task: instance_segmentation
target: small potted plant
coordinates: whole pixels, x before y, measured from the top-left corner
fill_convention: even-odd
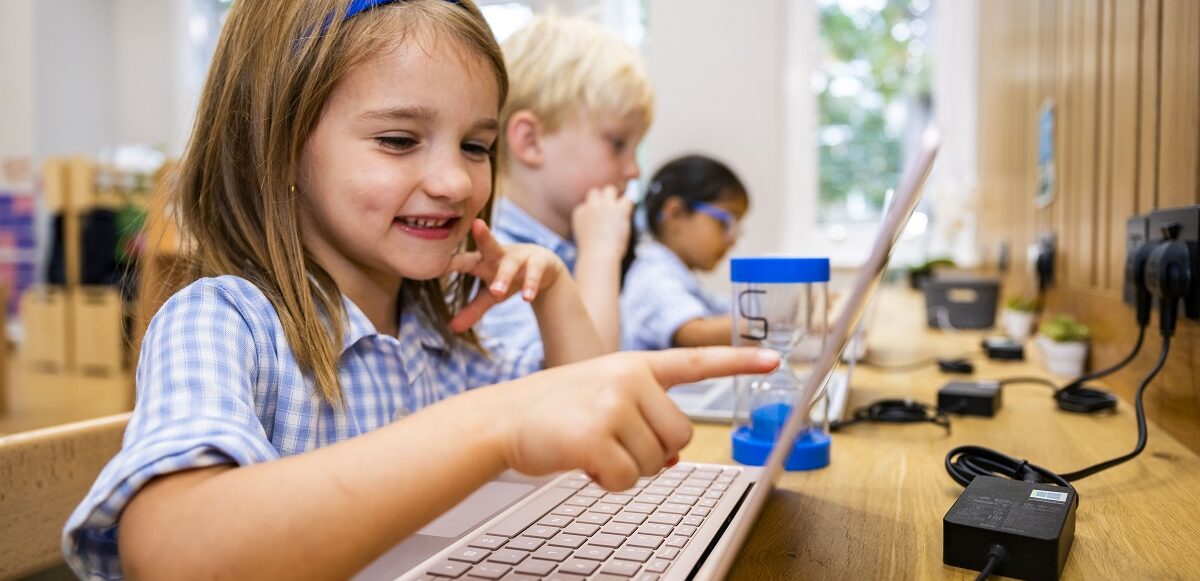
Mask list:
[[[1045,364],[1051,373],[1062,376],[1074,377],[1083,374],[1087,353],[1089,328],[1068,315],[1057,315],[1040,326],[1037,341],[1042,353]]]
[[[1001,315],[1001,321],[1008,336],[1013,339],[1020,341],[1026,339],[1030,334],[1033,328],[1038,308],[1038,300],[1026,297],[1015,296],[1009,298]]]
[[[955,262],[951,259],[947,258],[936,258],[909,267],[908,271],[911,288],[915,290],[921,290],[926,280],[931,277],[936,269],[942,267],[952,267],[956,266]]]

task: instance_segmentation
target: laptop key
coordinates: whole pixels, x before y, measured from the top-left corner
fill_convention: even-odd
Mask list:
[[[704,494],[708,489],[704,487],[682,486],[675,490],[676,493],[681,494],[696,496],[700,496]]]
[[[646,524],[639,528],[638,533],[643,534],[665,537],[671,535],[674,529],[674,527],[664,524],[659,524],[649,523],[651,524]]]
[[[527,536],[535,538],[548,539],[554,536],[560,532],[560,529],[554,527],[544,526],[534,526],[526,530],[523,536]]]
[[[489,551],[476,548],[466,548],[448,557],[450,560],[468,562],[466,563],[476,564],[488,557],[491,552]]]
[[[627,577],[633,577],[640,569],[640,564],[635,562],[615,560],[605,564],[601,571],[605,573]]]
[[[710,513],[710,509],[705,507],[696,507],[692,509],[690,514],[692,515],[704,517]]]
[[[700,526],[703,522],[703,517],[695,515],[690,515],[682,518],[682,524],[692,526]]]
[[[547,543],[552,546],[567,547],[574,549],[580,547],[587,539],[581,536],[564,533],[559,534]]]
[[[575,522],[563,529],[564,532],[577,535],[586,536],[590,536],[598,531],[599,527],[598,525],[579,522]]]
[[[628,510],[617,515],[613,519],[614,522],[639,525],[646,521],[647,516],[644,514],[628,512]]]
[[[644,494],[650,494],[661,495],[665,496],[673,493],[674,489],[669,487],[663,486],[654,485],[646,487],[643,491]]]
[[[624,505],[629,503],[633,498],[633,496],[624,494],[608,494],[600,499],[600,502],[612,504]]]
[[[681,519],[681,515],[662,513],[655,513],[649,517],[648,521],[651,523],[675,526],[679,524]]]
[[[680,549],[675,547],[664,547],[657,552],[655,556],[658,559],[672,560],[678,556],[680,552]]]
[[[641,503],[637,501],[626,506],[625,509],[628,512],[648,514],[653,513],[656,507],[651,504]]]
[[[666,540],[665,545],[672,547],[681,548],[688,542],[688,538],[684,536],[674,536]]]
[[[700,499],[695,496],[679,494],[673,494],[667,500],[671,503],[693,505]]]
[[[637,496],[634,500],[639,503],[642,503],[658,505],[666,501],[667,497],[666,495],[658,494],[652,494],[644,493]]]
[[[544,540],[526,536],[522,536],[511,540],[503,547],[507,549],[513,549],[525,551],[535,551],[544,544]]]
[[[660,511],[664,513],[686,515],[691,508],[691,506],[682,504],[668,503],[659,508]]]
[[[518,550],[504,549],[491,555],[488,560],[494,562],[510,565],[515,565],[526,559],[530,553]]]
[[[634,533],[636,529],[636,525],[624,523],[612,523],[601,529],[602,533],[611,534],[624,536],[628,536]]]
[[[573,559],[562,564],[558,571],[562,573],[570,573],[584,576],[589,575],[595,571],[600,564],[596,562],[582,559]]]
[[[698,501],[696,505],[697,506],[708,508],[712,508],[716,506],[717,501],[713,499],[703,498]]]
[[[660,576],[656,574],[647,572],[644,572],[636,578],[636,581],[658,581],[660,578]]]
[[[579,496],[575,496],[563,502],[565,505],[578,506],[586,508],[592,506],[596,501],[595,497]]]
[[[714,490],[709,490],[711,491],[705,493],[703,496],[708,499],[719,499],[723,496],[723,492]]]
[[[697,528],[694,526],[683,525],[676,528],[674,533],[681,535],[689,537],[693,536]]]
[[[549,561],[537,559],[530,559],[519,565],[515,570],[516,573],[543,576],[548,574],[557,567],[557,563],[553,561]]]
[[[652,549],[657,549],[663,542],[663,537],[651,535],[639,534],[635,534],[629,539],[628,544],[630,546]]]
[[[655,486],[668,487],[673,489],[681,485],[682,481],[683,480],[671,478],[659,478],[655,480]]]
[[[650,559],[653,553],[651,550],[643,548],[633,547],[625,547],[616,552],[614,558],[617,559],[633,561],[643,563]]]
[[[590,543],[597,546],[612,548],[619,547],[625,540],[625,538],[621,536],[602,533],[591,538]]]
[[[573,521],[570,517],[563,515],[555,515],[547,515],[537,522],[537,525],[561,528],[568,525]]]
[[[610,515],[598,513],[590,512],[576,518],[574,522],[596,525],[604,525],[611,519]]]
[[[646,564],[646,571],[654,573],[662,573],[668,568],[671,563],[671,561],[663,559],[657,558]]]
[[[609,494],[603,489],[589,487],[578,491],[577,495],[586,497],[595,498],[600,498]]]
[[[560,562],[568,558],[571,554],[571,550],[566,548],[558,547],[549,546],[539,549],[531,555],[535,561],[539,559]]]
[[[515,513],[507,517],[488,530],[488,534],[506,537],[515,537],[531,525],[540,519],[562,502],[570,497],[574,491],[569,488],[560,488],[556,487],[547,489],[543,492],[534,496],[530,503],[522,507]]]
[[[561,505],[554,510],[553,510],[551,514],[556,515],[571,516],[573,517],[582,514],[586,509],[583,507],[568,505]]]
[[[470,564],[451,561],[444,561],[429,569],[427,573],[434,576],[452,578],[457,578],[464,574],[471,566]]]
[[[583,559],[602,561],[607,559],[613,554],[613,549],[591,545],[586,545],[574,552],[574,556]]]
[[[478,548],[489,549],[496,549],[504,545],[507,540],[506,538],[490,535],[484,535],[475,539],[469,543],[469,546]]]
[[[591,506],[590,509],[592,511],[610,515],[619,513],[622,509],[621,505],[606,503],[598,503]]]
[[[509,566],[496,563],[482,563],[471,568],[470,575],[474,577],[479,577],[487,579],[499,579],[512,569]]]

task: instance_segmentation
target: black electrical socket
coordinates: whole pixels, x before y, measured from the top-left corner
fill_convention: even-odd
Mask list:
[[[1177,227],[1178,235],[1177,239],[1186,242],[1191,256],[1191,280],[1195,281],[1200,280],[1200,205],[1185,207],[1155,210],[1148,216],[1148,238],[1151,242],[1164,240],[1166,229]],[[1193,319],[1200,319],[1200,284],[1193,284],[1192,292],[1184,298],[1185,307],[1184,312],[1186,317]]]
[[[1030,268],[1038,283],[1039,292],[1053,285],[1055,280],[1056,242],[1056,235],[1052,232],[1047,232],[1039,235],[1037,241],[1030,245],[1027,250],[1027,258]]]
[[[1126,255],[1127,259],[1135,253],[1138,248],[1149,241],[1149,218],[1146,216],[1135,216],[1127,219],[1126,250]],[[1135,294],[1136,290],[1131,280],[1126,280],[1123,291],[1123,301],[1130,306],[1136,306]]]

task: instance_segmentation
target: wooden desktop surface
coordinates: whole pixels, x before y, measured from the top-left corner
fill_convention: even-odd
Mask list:
[[[1004,388],[1002,407],[995,418],[951,417],[951,433],[933,424],[855,424],[833,435],[831,465],[818,471],[786,473],[760,516],[731,572],[730,579],[815,579],[930,578],[973,579],[977,573],[942,564],[942,518],[963,489],[946,474],[943,458],[952,447],[967,444],[986,446],[1059,472],[1067,472],[1127,453],[1136,444],[1136,420],[1131,402],[1122,401],[1115,414],[1081,415],[1058,411],[1046,385],[1011,385]],[[1063,573],[1063,579],[1196,579],[1200,571],[1200,458],[1150,421],[1148,446],[1136,459],[1074,483],[1080,495],[1074,543]],[[921,295],[904,289],[885,289],[868,340],[872,359],[897,363],[977,351],[980,332],[944,333],[925,329]],[[935,404],[937,388],[956,377],[939,373],[935,367],[917,372],[887,374],[859,368],[854,373],[847,411],[880,399],[908,397]],[[681,456],[685,461],[731,463],[728,426],[697,424],[694,439]],[[1030,343],[1025,362],[998,363],[977,357],[975,379],[1028,375],[1048,377]]]

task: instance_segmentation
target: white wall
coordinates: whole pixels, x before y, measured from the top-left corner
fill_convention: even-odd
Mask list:
[[[649,0],[645,52],[657,95],[655,121],[645,141],[644,179],[648,180],[656,169],[670,159],[686,153],[701,153],[725,161],[741,178],[752,196],[751,211],[744,226],[744,235],[734,252],[748,254],[781,251],[780,235],[787,223],[780,210],[787,194],[784,184],[785,107],[786,0],[759,0],[750,10],[746,5],[725,0]]]
[[[89,153],[114,142],[116,124],[113,113],[115,107],[114,68],[113,3],[108,0],[56,0],[52,2],[36,2],[34,12],[34,42],[35,92],[37,101],[34,155],[38,159],[56,153]]]
[[[143,143],[163,146],[176,155],[180,153],[188,133],[195,103],[188,100],[184,76],[188,35],[185,13],[186,6],[184,0],[114,0],[115,60],[115,142],[120,144]]]
[[[0,21],[0,158],[31,155],[34,148],[35,116],[34,65],[32,59],[34,40],[34,0],[6,0],[4,7],[4,16]]]

